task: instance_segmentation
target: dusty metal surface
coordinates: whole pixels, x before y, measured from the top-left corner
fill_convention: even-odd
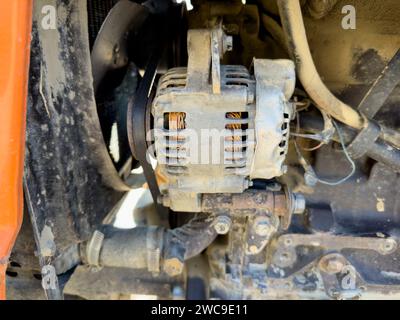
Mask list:
[[[186,289],[199,290],[210,299],[400,299],[400,274],[398,240],[398,230],[400,226],[399,195],[399,177],[400,151],[383,142],[382,137],[397,133],[400,121],[396,111],[400,98],[396,77],[385,66],[389,63],[397,75],[396,53],[400,45],[398,13],[400,8],[396,0],[371,1],[361,0],[300,1],[312,58],[323,82],[351,111],[335,111],[338,118],[360,129],[360,133],[340,123],[335,132],[332,122],[329,135],[321,134],[323,117],[315,110],[315,102],[321,106],[321,100],[308,96],[298,82],[292,103],[301,113],[299,125],[316,137],[326,137],[322,144],[304,143],[304,156],[320,178],[332,181],[346,175],[350,168],[342,149],[346,150],[355,160],[356,172],[340,185],[315,184],[314,188],[304,182],[304,171],[290,142],[286,140],[289,150],[285,163],[288,169],[281,178],[243,183],[243,179],[222,178],[221,183],[204,184],[207,176],[217,177],[215,170],[196,171],[200,183],[195,184],[193,179],[180,180],[187,172],[187,166],[169,166],[169,170],[178,182],[172,192],[180,202],[175,208],[184,211],[205,211],[210,219],[206,231],[199,225],[187,223],[192,216],[184,213],[170,215],[176,229],[166,231],[168,246],[162,246],[158,229],[142,225],[133,232],[125,231],[114,238],[110,236],[103,252],[104,239],[93,238],[94,255],[88,260],[96,267],[78,266],[64,290],[67,295],[89,299],[123,299],[143,297],[182,298]],[[197,59],[189,59],[189,68],[176,68],[169,71],[160,80],[159,88],[165,96],[154,125],[165,131],[166,127],[176,129],[190,125],[205,126],[248,123],[251,128],[258,92],[243,88],[227,91],[228,75],[235,76],[238,84],[254,87],[254,80],[248,70],[253,58],[286,58],[289,50],[284,41],[275,1],[264,1],[244,6],[238,0],[228,7],[219,2],[194,1],[194,10],[187,15],[188,25],[195,28],[213,28],[220,25],[232,38],[221,39],[217,32],[189,34],[189,51],[196,51]],[[50,168],[50,179],[41,179],[41,174],[29,176],[40,187],[32,189],[39,230],[37,234],[40,254],[51,257],[57,269],[65,271],[78,263],[74,258],[75,243],[86,239],[119,194],[103,186],[92,149],[76,140],[87,129],[80,124],[88,118],[68,113],[68,122],[63,118],[64,106],[91,113],[92,89],[85,87],[87,95],[71,97],[67,86],[63,96],[58,89],[40,87],[38,77],[32,76],[33,92],[39,90],[40,95],[31,95],[32,136],[39,141],[40,147],[31,142],[29,170],[42,173]],[[17,263],[32,247],[32,243],[21,244],[25,237],[18,243],[9,272],[29,273],[31,268],[38,268],[33,258],[26,259],[19,268]],[[268,69],[263,71],[274,81],[277,73],[291,80],[284,84],[274,83],[280,90],[279,98],[289,99],[294,88],[293,74]],[[345,30],[341,27],[342,7],[349,4],[354,5],[357,13],[357,29]],[[193,256],[205,261],[187,276],[197,279],[196,285],[185,285],[186,270],[184,261]],[[373,121],[362,118],[362,126],[358,120],[356,105],[367,103],[374,107],[383,106],[378,112],[367,112]],[[41,69],[47,59],[34,59],[33,69],[44,78],[60,82],[58,76]],[[244,64],[229,73],[225,67],[219,65],[221,47],[229,48],[232,44],[237,51],[229,51],[223,58],[224,64]],[[166,108],[164,102],[175,103],[178,98],[169,98],[186,86],[187,91],[178,109]],[[306,195],[307,207],[304,215],[292,215],[303,211],[304,200],[282,190],[282,184]],[[77,149],[57,148],[47,143],[49,137],[58,142],[74,141]],[[158,156],[167,154],[173,158],[185,157],[186,150],[177,147],[176,152],[158,149]],[[58,157],[60,165],[53,166],[48,152],[57,154],[68,152],[68,161]],[[34,32],[35,54],[48,53],[49,49],[39,47],[40,34]],[[239,108],[224,110],[223,122],[210,111],[222,107]],[[248,112],[248,119],[240,119],[231,114],[225,118],[226,111]],[[58,134],[68,125],[76,128],[80,134]],[[195,116],[191,119],[187,107],[194,102],[198,104]],[[46,105],[48,91],[57,93],[56,100]],[[230,194],[208,194],[221,189],[221,185],[229,188]],[[66,68],[65,79],[72,81],[69,72],[77,71],[75,63],[72,69]],[[43,145],[44,165],[36,158]],[[172,199],[164,196],[158,200],[170,206]],[[98,268],[101,261],[106,265],[131,268]],[[346,148],[338,145],[340,129]],[[62,47],[63,55],[72,55],[70,49]],[[258,70],[255,62],[256,81],[262,81]],[[141,123],[146,129],[150,127],[151,120]],[[266,113],[262,123],[264,127],[269,119]],[[66,35],[63,30],[57,30],[62,39]],[[72,160],[78,152],[79,164]],[[72,204],[71,195],[76,196],[77,202]],[[259,167],[265,170],[265,158]],[[172,280],[166,273],[179,277]],[[171,113],[165,122],[165,111]],[[96,199],[89,205],[85,199]],[[379,75],[386,70],[390,76]],[[53,199],[63,199],[59,205]],[[298,1],[279,1],[291,4]],[[52,123],[56,114],[57,126]],[[317,78],[313,72],[311,83]],[[379,126],[384,128],[381,138]],[[266,106],[272,101],[264,99]],[[213,99],[204,98],[209,93]],[[76,12],[72,9],[71,20]],[[207,247],[206,254],[200,252]],[[192,261],[186,267],[197,263]]]
[[[189,57],[187,70],[182,68],[169,70],[160,80],[157,94],[153,103],[153,112],[155,119],[155,146],[160,167],[163,173],[169,177],[168,184],[160,186],[168,194],[163,197],[163,203],[176,211],[200,211],[200,194],[211,192],[241,192],[247,188],[246,183],[251,164],[247,161],[247,152],[251,157],[254,141],[250,138],[245,141],[235,141],[230,137],[236,133],[225,128],[231,124],[253,128],[254,108],[254,84],[247,70],[241,66],[223,66],[220,71],[221,76],[220,80],[221,94],[212,92],[213,85],[209,81],[210,73],[212,69],[211,30],[191,30],[188,35],[188,47]],[[185,114],[185,127],[178,129],[166,128],[164,122],[164,114],[180,112]],[[243,119],[228,118],[226,113],[247,113],[247,117]],[[233,142],[237,142],[239,150],[247,150],[243,152],[231,150]],[[237,135],[246,135],[245,130],[237,129]],[[204,156],[200,157],[204,150]]]
[[[79,266],[74,273],[64,290],[67,299],[74,299],[78,298],[92,300],[123,300],[170,299],[174,298],[183,299],[185,282],[182,278],[171,278],[163,276],[159,276],[155,277],[150,273],[143,270],[136,270],[124,268],[103,268],[100,270],[94,270],[84,266]],[[174,288],[176,293],[178,291],[183,295],[179,296],[174,296]]]
[[[164,192],[161,202],[175,211],[197,212],[201,210],[200,203],[201,194],[229,192],[242,192],[249,187],[248,180],[256,178],[271,179],[283,174],[286,168],[283,164],[287,153],[291,113],[291,105],[288,101],[293,92],[295,84],[294,64],[287,60],[254,60],[254,78],[245,67],[232,65],[219,65],[225,51],[232,50],[231,37],[225,35],[220,28],[194,29],[188,31],[188,68],[177,68],[169,70],[160,80],[152,108],[155,121],[155,143],[156,155],[160,169],[169,179],[161,186]],[[172,116],[179,114],[179,127],[171,120]]]
[[[111,161],[101,135],[94,99],[90,66],[90,58],[86,22],[86,7],[84,2],[64,1],[54,1],[58,11],[57,29],[47,31],[40,28],[42,1],[36,1],[35,5],[32,38],[32,55],[30,75],[27,123],[27,145],[25,175],[31,205],[35,215],[31,217],[38,226],[37,240],[41,242],[41,249],[47,256],[59,256],[72,245],[89,237],[93,229],[104,217],[127,188],[118,175]],[[112,186],[119,190],[113,190]]]

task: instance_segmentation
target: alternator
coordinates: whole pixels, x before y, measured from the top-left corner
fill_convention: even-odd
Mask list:
[[[233,65],[220,65],[220,61],[225,51],[232,49],[232,38],[224,34],[220,28],[213,30],[189,30],[188,35],[188,68],[172,68],[160,79],[155,99],[152,106],[155,134],[155,148],[160,172],[167,176],[167,184],[160,186],[164,193],[163,204],[176,211],[201,212],[201,195],[208,193],[241,193],[251,185],[251,180],[256,178],[269,179],[282,175],[285,171],[284,161],[287,153],[289,133],[289,124],[292,114],[291,105],[288,101],[293,93],[295,84],[295,74],[293,61],[287,60],[253,59],[254,76],[245,67]]]

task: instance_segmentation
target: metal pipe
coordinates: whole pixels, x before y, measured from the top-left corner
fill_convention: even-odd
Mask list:
[[[312,57],[308,43],[306,34],[300,5],[298,0],[278,0],[278,5],[281,19],[286,38],[287,44],[290,54],[296,65],[298,76],[306,91],[315,102],[317,106],[338,120],[356,129],[362,129],[364,126],[364,120],[362,116],[348,105],[344,103],[334,96],[322,81],[317,71],[314,63]]]
[[[290,54],[296,65],[297,74],[304,88],[308,94],[314,101],[318,107],[326,112],[336,119],[353,128],[361,130],[367,125],[367,122],[361,114],[334,96],[322,81],[315,67],[308,43],[301,11],[299,0],[277,0],[282,24]],[[398,131],[385,127],[381,125],[381,131],[380,138],[383,140],[400,149],[400,134]]]
[[[199,254],[211,244],[218,235],[213,225],[214,217],[206,214],[198,214],[186,224],[178,228],[172,229],[165,229],[161,227],[149,226],[125,230],[108,226],[103,229],[102,232],[96,231],[90,241],[81,247],[81,252],[82,260],[89,265],[138,269],[147,269],[153,272],[165,271],[168,275],[175,276],[181,274],[183,270],[184,262],[185,261]]]

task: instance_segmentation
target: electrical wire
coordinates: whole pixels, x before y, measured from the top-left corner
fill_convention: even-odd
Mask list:
[[[335,186],[343,183],[353,176],[356,170],[356,166],[354,161],[353,161],[348,153],[341,131],[339,127],[336,122],[332,119],[333,124],[339,137],[340,142],[344,153],[347,159],[351,166],[351,170],[349,174],[343,178],[336,181],[330,181],[324,180],[318,177],[315,171],[310,164],[308,164],[301,152],[297,142],[297,136],[294,140],[294,143],[296,151],[299,157],[300,163],[303,167],[307,175],[311,176],[314,180],[322,184],[333,186]],[[299,129],[299,121],[297,121],[297,132]]]

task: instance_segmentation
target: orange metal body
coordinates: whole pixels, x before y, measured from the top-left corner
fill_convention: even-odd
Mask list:
[[[32,13],[32,0],[1,0],[0,5],[0,300],[5,298],[5,272],[9,255],[13,246],[22,222],[23,210],[23,191],[22,187],[24,152],[28,72],[30,51],[30,41]]]

